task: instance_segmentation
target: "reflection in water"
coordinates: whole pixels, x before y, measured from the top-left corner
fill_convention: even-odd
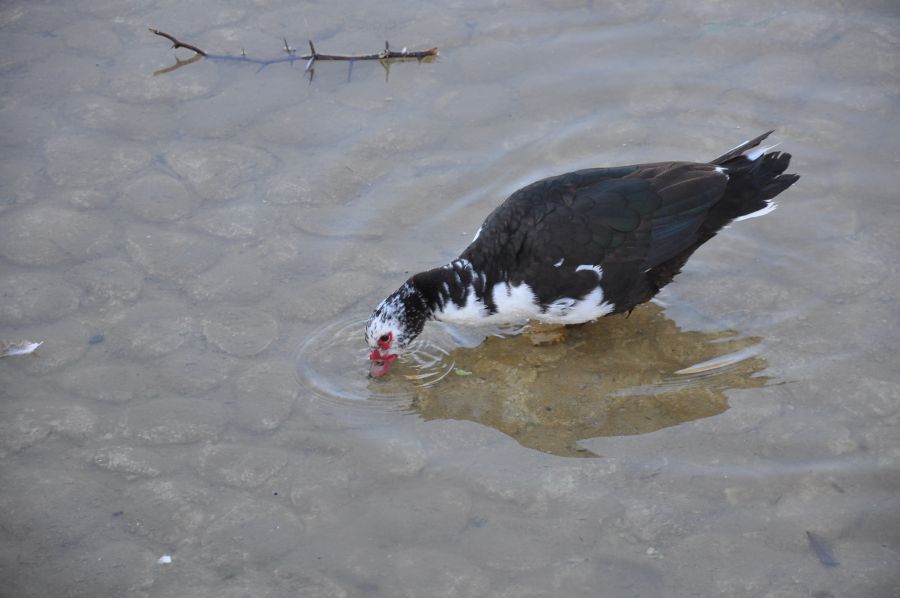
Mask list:
[[[685,422],[720,414],[729,408],[725,390],[763,386],[769,378],[758,374],[767,364],[754,350],[761,340],[757,337],[739,337],[733,332],[707,333],[682,331],[653,303],[638,307],[629,318],[613,317],[568,329],[565,343],[535,348],[526,334],[506,339],[490,338],[477,349],[458,349],[451,354],[458,375],[450,375],[435,386],[418,388],[412,408],[425,419],[455,419],[475,421],[506,433],[526,447],[561,456],[596,456],[576,444],[578,440],[597,437],[642,434]]]
[[[475,421],[506,433],[525,446],[560,456],[595,456],[576,444],[580,439],[648,433],[669,426],[723,413],[728,407],[725,390],[762,387],[769,379],[759,374],[767,365],[758,354],[760,337],[741,337],[730,331],[711,333],[682,331],[653,303],[638,307],[629,318],[609,317],[590,324],[565,328],[566,341],[548,346],[532,346],[533,334],[490,336],[482,343],[484,330],[458,330],[434,324],[410,346],[390,375],[379,380],[368,379],[368,350],[362,338],[362,320],[336,322],[306,339],[297,357],[299,382],[309,391],[308,397],[325,409],[341,408],[347,420],[371,412],[414,412],[427,420],[454,419]]]

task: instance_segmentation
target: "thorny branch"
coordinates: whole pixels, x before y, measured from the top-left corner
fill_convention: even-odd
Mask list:
[[[154,75],[167,73],[197,61],[202,57],[213,60],[223,60],[255,64],[259,65],[259,71],[273,64],[287,62],[292,64],[298,60],[306,61],[304,72],[309,73],[311,81],[314,74],[314,66],[316,61],[349,61],[351,72],[353,62],[361,60],[379,60],[388,74],[390,62],[414,59],[420,62],[425,61],[429,62],[439,55],[437,47],[421,51],[408,51],[406,47],[399,51],[392,50],[386,40],[384,50],[378,53],[358,55],[344,55],[322,54],[317,52],[312,40],[308,41],[310,53],[298,56],[295,48],[291,47],[287,40],[283,38],[286,57],[269,60],[261,60],[248,57],[242,48],[240,56],[208,54],[194,45],[183,42],[171,35],[150,26],[149,30],[156,35],[166,38],[173,43],[173,48],[185,48],[193,51],[197,54],[189,60],[180,60],[176,58],[176,64],[170,67],[156,71]]]
[[[173,36],[152,27],[148,28],[152,33],[170,40],[173,44],[172,49],[185,48],[193,51],[202,56],[207,56],[207,53],[193,45],[182,42]]]

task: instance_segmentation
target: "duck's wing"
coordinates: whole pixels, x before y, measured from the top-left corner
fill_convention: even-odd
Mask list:
[[[561,289],[576,293],[596,286],[596,266],[606,272],[612,269],[623,286],[636,276],[662,263],[697,243],[699,230],[711,207],[722,198],[728,178],[712,165],[681,162],[668,162],[616,168],[583,170],[539,181],[516,192],[488,216],[477,238],[461,255],[494,280],[507,280],[512,283],[527,282],[542,301],[555,299]]]

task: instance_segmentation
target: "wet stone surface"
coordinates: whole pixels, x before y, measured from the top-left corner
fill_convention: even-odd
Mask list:
[[[195,347],[190,346],[183,350],[175,351],[164,356],[154,363],[153,371],[158,373],[161,379],[160,384],[170,390],[187,396],[202,395],[222,385],[232,376],[238,365],[233,357],[213,351],[201,351]]]
[[[119,364],[82,364],[58,375],[57,380],[61,387],[82,397],[104,402],[123,403],[137,398],[144,400],[156,398],[160,395],[160,386],[161,380],[154,370],[149,369],[142,365],[133,363],[123,363]]]
[[[254,204],[243,204],[205,210],[192,219],[193,226],[202,231],[213,236],[229,240],[240,240],[257,239],[265,236],[272,227],[274,219],[277,218],[277,213]]]
[[[177,147],[166,155],[167,164],[188,182],[192,189],[203,198],[215,201],[225,201],[245,197],[251,197],[253,187],[247,184],[274,170],[276,159],[266,151],[251,146],[218,144],[215,146]]]
[[[197,468],[201,475],[211,483],[216,484],[224,484],[240,488],[256,488],[265,482],[284,467],[287,461],[287,453],[276,450],[255,451],[249,454],[243,446],[234,446],[216,445],[203,448],[197,459]]]
[[[96,433],[98,419],[89,408],[75,404],[60,405],[51,403],[20,409],[0,426],[0,437],[2,437],[2,445],[5,450],[15,452],[28,448],[52,435],[57,435],[78,443],[91,437]]]
[[[248,308],[230,308],[225,307],[215,309],[209,312],[203,322],[203,333],[210,342],[219,349],[229,354],[242,357],[253,356],[265,350],[277,337],[278,330],[276,320],[266,312]]]
[[[126,312],[107,337],[109,344],[116,349],[124,351],[136,359],[143,359],[161,356],[177,350],[186,344],[199,339],[200,327],[196,319],[188,313],[182,303],[171,300],[142,303]]]
[[[182,183],[173,177],[162,174],[149,174],[133,181],[124,188],[118,201],[129,208],[142,219],[151,222],[172,222],[180,220],[190,215],[199,203],[199,198],[194,197]]]
[[[217,439],[222,432],[225,422],[225,415],[223,407],[210,400],[178,398],[162,398],[142,402],[128,408],[124,418],[119,426],[122,436],[143,444],[186,444]]]
[[[161,229],[150,226],[136,225],[126,230],[126,248],[130,257],[137,263],[152,277],[176,284],[181,284],[206,270],[216,263],[222,254],[222,249],[216,242],[202,235]]]
[[[212,509],[215,504],[215,494],[205,485],[200,485],[192,480],[177,477],[173,479],[169,477],[139,481],[129,485],[123,497],[124,503],[128,505],[128,510],[122,513],[123,525],[128,532],[148,538],[163,545],[175,548],[181,545],[197,545],[198,535],[209,523],[213,517]]]
[[[27,598],[54,596],[391,598],[484,596],[489,598],[687,596],[896,598],[900,568],[896,472],[900,471],[897,281],[898,242],[896,76],[900,60],[897,12],[885,2],[782,3],[538,0],[493,5],[463,0],[438,11],[421,2],[390,13],[373,3],[296,5],[273,0],[248,8],[122,0],[10,1],[0,4],[0,341],[44,341],[34,356],[0,358],[0,595]],[[705,160],[777,124],[773,142],[794,155],[791,169],[802,176],[767,217],[733,224],[695,254],[653,309],[570,329],[562,343],[534,348],[524,337],[490,338],[472,348],[457,348],[457,330],[437,358],[446,377],[424,388],[405,362],[392,380],[368,380],[360,321],[409,275],[443,264],[467,244],[484,216],[515,189],[542,177],[580,168],[674,159]],[[214,53],[277,59],[285,41],[301,53],[307,33],[321,52],[375,52],[388,32],[392,47],[441,45],[442,58],[430,63],[317,63],[312,81],[304,79],[303,62],[259,66],[209,57],[156,75],[192,54],[145,30],[150,23]],[[675,371],[740,348],[748,353],[698,374]],[[321,332],[351,331],[345,360],[338,338]],[[309,372],[309,355],[325,358]]]
[[[76,567],[78,572],[70,581],[70,588],[73,594],[82,593],[90,594],[96,586],[98,578],[103,579],[106,590],[115,595],[121,595],[137,591],[146,591],[153,586],[158,555],[148,546],[144,546],[128,541],[103,542],[102,537],[93,537],[83,543],[83,548],[71,564]],[[49,563],[58,566],[65,562],[61,559],[61,563]]]
[[[56,320],[72,313],[78,308],[81,294],[77,287],[64,281],[57,275],[43,271],[35,271],[0,275],[0,324],[11,326]]]
[[[116,258],[102,258],[82,263],[67,271],[66,278],[83,289],[83,304],[90,305],[112,302],[118,303],[135,301],[139,296],[144,284],[144,275],[137,268],[127,261]]]
[[[239,500],[223,506],[223,512],[206,530],[202,538],[203,553],[219,571],[229,572],[247,563],[272,565],[280,561],[303,541],[304,525],[292,511],[276,503],[260,500]]]
[[[255,432],[273,431],[290,415],[298,394],[295,371],[291,363],[268,362],[254,367],[241,374],[235,383],[236,422],[241,426]]]
[[[94,452],[91,456],[92,463],[102,469],[131,476],[150,478],[156,477],[172,469],[172,467],[163,456],[149,449],[141,447],[124,446],[105,447]]]
[[[269,295],[273,287],[273,277],[265,268],[261,267],[254,255],[229,255],[209,270],[189,281],[186,286],[191,297],[197,301],[218,303],[224,301],[234,304],[247,303],[258,301]]]
[[[109,489],[100,484],[93,478],[74,468],[68,469],[61,463],[54,467],[31,471],[14,471],[4,473],[5,483],[30,488],[30,493],[4,493],[0,498],[4,515],[4,532],[20,543],[36,529],[44,529],[48,525],[56,530],[53,539],[47,538],[40,542],[45,550],[51,550],[63,543],[77,542],[108,521],[109,509],[103,497],[108,495]]]
[[[326,277],[309,277],[302,281],[285,281],[276,288],[269,302],[281,317],[288,320],[321,321],[329,319],[346,310],[368,293],[377,280],[374,276],[364,272],[337,272]]]
[[[149,151],[138,144],[125,142],[115,138],[100,136],[67,135],[52,138],[46,143],[47,174],[57,186],[69,188],[102,188],[135,172],[148,163],[150,159]]]
[[[23,157],[7,156],[0,165],[0,214],[30,204],[36,199],[39,185],[43,182],[43,177],[39,174],[29,170],[30,162]]]
[[[66,261],[81,260],[102,255],[113,246],[114,235],[113,227],[98,216],[48,206],[22,210],[6,215],[0,223],[0,255],[16,263],[28,266],[47,266]]]

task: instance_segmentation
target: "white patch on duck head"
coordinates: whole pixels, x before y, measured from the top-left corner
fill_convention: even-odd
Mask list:
[[[407,313],[404,299],[415,291],[411,284],[407,282],[391,295],[382,301],[373,312],[367,322],[365,335],[368,346],[374,349],[379,348],[379,340],[388,334],[393,339],[389,351],[399,351],[408,345],[421,331],[421,327],[416,330]]]

